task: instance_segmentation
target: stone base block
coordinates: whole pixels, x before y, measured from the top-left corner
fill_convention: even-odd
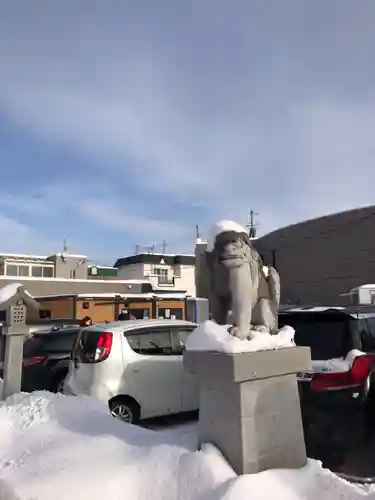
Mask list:
[[[184,360],[185,367],[199,377],[200,391],[199,435],[200,443],[209,442],[217,446],[238,474],[253,473],[275,468],[299,468],[306,464],[307,459],[303,431],[296,373],[311,368],[310,349],[293,347],[274,351],[266,351],[253,353],[233,354],[185,351]]]

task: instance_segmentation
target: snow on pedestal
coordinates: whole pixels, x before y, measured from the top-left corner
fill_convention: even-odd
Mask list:
[[[276,335],[265,332],[251,332],[257,335],[251,340],[242,340],[229,334],[228,329],[232,325],[219,325],[213,321],[208,320],[196,328],[189,336],[185,345],[186,350],[197,351],[210,351],[232,353],[240,353],[279,349],[294,346],[294,336],[295,332],[293,328],[289,326],[283,326]]]

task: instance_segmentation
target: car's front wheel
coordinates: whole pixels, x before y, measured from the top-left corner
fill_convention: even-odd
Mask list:
[[[140,419],[140,408],[137,402],[131,398],[125,397],[117,397],[110,401],[109,404],[110,412],[113,417],[127,423],[134,424],[139,423]]]

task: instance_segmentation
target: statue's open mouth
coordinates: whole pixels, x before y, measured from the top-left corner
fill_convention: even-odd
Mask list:
[[[243,258],[242,256],[234,255],[226,255],[228,256],[223,256],[219,258],[220,263],[221,262],[237,260],[242,260]]]

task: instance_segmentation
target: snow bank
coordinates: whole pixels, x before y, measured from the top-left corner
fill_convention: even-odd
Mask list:
[[[109,416],[107,407],[89,397],[72,397],[41,392],[30,394],[20,394],[12,397],[0,405],[0,500],[70,500],[74,497],[84,500],[101,500],[105,497],[114,500],[123,500],[127,498],[134,500],[277,500],[362,500],[366,495],[366,490],[346,483],[329,471],[322,469],[320,463],[311,460],[301,471],[274,470],[255,475],[238,477],[229,466],[220,453],[213,446],[207,445],[200,451],[196,451],[196,434],[192,435],[188,446],[185,435],[181,440],[176,429],[159,433],[119,422]]]
[[[215,223],[211,229],[208,236],[206,251],[212,252],[214,248],[216,239],[217,236],[222,233],[232,231],[238,233],[243,233],[247,234],[247,230],[243,227],[237,223],[232,221],[226,220],[222,220]]]
[[[268,333],[258,332],[256,336],[251,340],[241,340],[229,334],[228,329],[232,325],[219,325],[215,322],[208,320],[196,328],[188,337],[185,346],[186,350],[223,352],[230,353],[237,353],[252,352],[264,350],[271,350],[294,346],[294,336],[295,332],[293,328],[288,326],[281,328],[277,334],[272,335]]]

